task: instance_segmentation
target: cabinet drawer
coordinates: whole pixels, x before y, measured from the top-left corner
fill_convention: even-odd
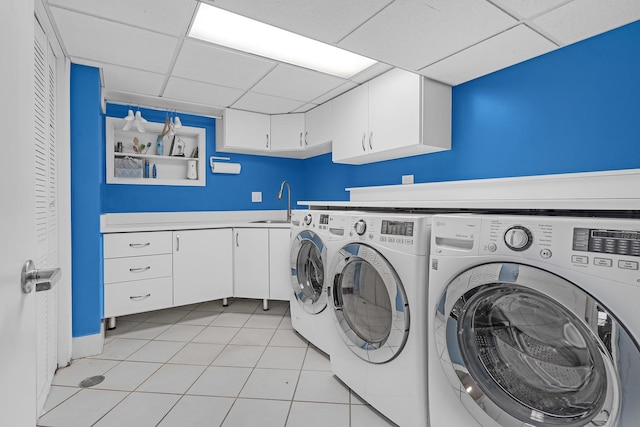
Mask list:
[[[107,318],[171,307],[173,302],[172,289],[172,277],[157,278],[132,282],[113,283],[104,286],[104,317]]]
[[[104,284],[147,279],[172,276],[172,254],[166,254],[164,255],[157,255],[133,257],[121,258],[104,259]]]
[[[147,232],[145,233],[126,233],[104,234],[104,258],[114,258],[134,256],[172,253],[172,232]]]

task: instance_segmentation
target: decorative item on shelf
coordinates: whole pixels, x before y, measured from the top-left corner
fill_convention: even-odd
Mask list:
[[[195,160],[188,160],[187,163],[187,179],[193,180],[197,179],[197,161]]]
[[[163,154],[163,137],[161,134],[157,136],[156,147],[156,154],[160,156],[164,155]]]
[[[198,158],[199,156],[199,148],[196,146],[192,151],[191,155],[189,156],[192,158]]]
[[[133,110],[129,109],[128,114],[124,119],[125,123],[123,130],[126,131],[130,130],[133,125],[135,125],[137,130],[141,133],[145,133],[144,124],[148,121],[141,116],[141,111],[137,110],[134,116]]]
[[[123,143],[120,141],[119,140],[116,144],[115,148],[115,152],[118,153],[122,153],[123,151]]]
[[[157,178],[157,168],[155,163],[154,162],[152,169],[152,176],[154,179]]]
[[[144,178],[149,178],[149,162],[146,158],[144,161]]]
[[[225,160],[227,161],[231,159],[227,157],[222,157],[210,156],[210,165],[212,173],[235,174],[239,174],[241,170],[241,164],[237,163],[218,162],[214,160]]]
[[[177,137],[177,141],[175,135],[174,137],[174,142],[172,143],[172,147],[170,155],[172,156],[179,157],[183,157],[185,156],[184,151],[186,143],[179,137]]]

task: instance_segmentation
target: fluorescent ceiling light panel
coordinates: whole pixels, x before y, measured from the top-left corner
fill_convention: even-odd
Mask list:
[[[349,78],[374,64],[376,61],[312,39],[217,8],[207,4],[201,3],[188,36],[209,42],[265,57],[311,69],[345,78]]]

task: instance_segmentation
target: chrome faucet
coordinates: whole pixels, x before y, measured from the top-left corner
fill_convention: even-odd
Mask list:
[[[291,220],[291,203],[290,190],[290,186],[289,184],[286,180],[281,183],[281,186],[277,197],[279,201],[280,199],[281,201],[283,194],[283,190],[286,183],[288,194],[287,217],[287,221],[290,222]]]

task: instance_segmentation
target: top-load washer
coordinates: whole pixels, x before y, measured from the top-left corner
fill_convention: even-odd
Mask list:
[[[337,341],[330,312],[327,308],[328,303],[325,279],[328,275],[327,243],[332,240],[344,238],[339,233],[331,230],[329,226],[329,213],[324,211],[300,210],[293,210],[291,218],[290,264],[292,292],[290,296],[290,308],[292,325],[294,329],[316,347],[330,356],[333,343]]]
[[[428,370],[430,419],[431,427],[562,426],[637,426],[640,419],[640,351],[637,344],[640,334],[640,220],[572,217],[465,215],[438,215],[433,218],[429,296],[429,366]]]
[[[341,339],[331,355],[331,366],[336,376],[368,403],[401,427],[425,426],[427,422],[426,367],[426,317],[428,260],[430,217],[423,215],[352,212],[334,213],[330,218],[334,228],[344,228],[345,240],[330,243],[328,253],[330,264],[328,287],[332,313],[336,325],[334,329]]]

